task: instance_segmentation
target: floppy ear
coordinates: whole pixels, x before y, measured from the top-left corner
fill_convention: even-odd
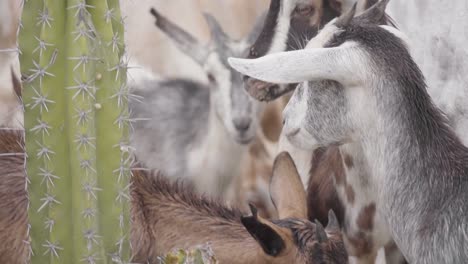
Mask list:
[[[389,0],[380,0],[380,1],[376,3],[369,8],[360,15],[356,17],[356,21],[357,20],[364,23],[377,24],[381,24],[385,22],[386,16],[385,11],[386,7],[388,4]]]
[[[252,236],[260,245],[266,254],[272,256],[276,256],[281,253],[281,251],[285,249],[286,245],[284,240],[281,235],[281,231],[273,227],[273,224],[269,223],[265,220],[259,217],[257,213],[257,209],[252,205],[250,205],[252,216],[242,217],[241,220],[242,223],[247,230]]]
[[[195,38],[184,30],[173,23],[153,8],[152,7],[150,11],[156,20],[155,25],[173,40],[178,49],[190,57],[198,63],[198,64],[203,65],[205,62],[209,54],[208,49],[200,44]]]
[[[229,58],[228,61],[232,68],[243,74],[266,82],[283,84],[294,83],[301,83],[305,81],[332,80],[344,84],[357,81],[358,76],[355,71],[363,66],[358,64],[360,59],[355,57],[355,52],[351,51],[356,47],[352,45],[347,45],[346,47],[340,46],[341,47],[309,49],[299,50],[270,54],[256,59],[249,59]]]
[[[282,152],[275,159],[273,167],[273,175],[270,184],[270,194],[273,202],[278,212],[279,219],[294,218],[306,219],[307,215],[306,192],[294,162],[288,152]]]

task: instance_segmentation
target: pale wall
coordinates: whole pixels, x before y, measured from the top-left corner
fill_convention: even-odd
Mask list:
[[[121,0],[123,13],[126,18],[127,33],[126,38],[129,54],[140,63],[149,67],[154,71],[164,76],[188,76],[197,79],[204,80],[205,76],[194,62],[179,52],[169,40],[154,25],[154,18],[149,14],[149,9],[153,6],[170,19],[205,43],[209,40],[209,32],[202,15],[202,11],[206,11],[212,14],[218,19],[229,35],[238,38],[244,36],[250,29],[258,15],[267,8],[269,0]]]
[[[468,0],[391,0],[389,6],[390,14],[396,21],[401,30],[406,33],[409,38],[414,58],[420,66],[429,84],[429,92],[436,102],[449,116],[456,125],[458,134],[463,138],[466,145],[468,145]]]

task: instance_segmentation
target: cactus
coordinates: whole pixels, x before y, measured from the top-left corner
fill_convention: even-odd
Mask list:
[[[128,92],[126,85],[126,64],[124,60],[123,27],[118,0],[24,0],[22,22],[19,40],[21,55],[21,71],[25,78],[23,96],[24,101],[28,186],[30,204],[29,209],[32,263],[127,263],[129,256],[128,234],[130,220],[129,215],[128,192],[131,156],[128,139],[128,132],[130,123],[127,106]]]
[[[160,263],[167,264],[216,264],[218,263],[209,247],[201,247],[190,250],[180,250],[169,253],[165,257],[160,259]]]

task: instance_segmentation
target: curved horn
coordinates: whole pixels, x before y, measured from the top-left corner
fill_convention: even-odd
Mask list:
[[[212,40],[216,42],[216,44],[220,45],[224,44],[230,40],[229,36],[225,33],[223,29],[217,20],[214,16],[208,13],[204,12],[203,15],[209,27],[211,32],[211,36]]]
[[[328,213],[328,223],[325,229],[328,231],[339,231],[340,229],[338,221],[336,216],[333,210],[331,208]]]
[[[344,27],[348,26],[354,17],[356,12],[357,7],[357,3],[355,3],[350,10],[338,18],[335,24],[339,27]]]
[[[381,0],[365,11],[360,15],[356,17],[356,19],[362,22],[374,24],[379,24],[385,21],[386,14],[385,13],[386,6],[387,6],[390,0]]]
[[[190,57],[198,63],[198,64],[203,65],[208,57],[209,52],[204,46],[200,45],[198,41],[191,35],[181,28],[163,16],[157,11],[152,7],[150,11],[156,20],[155,25],[174,41],[179,50]]]
[[[346,84],[359,82],[362,76],[356,73],[355,69],[360,67],[357,61],[361,59],[360,54],[355,52],[356,46],[350,45],[344,47],[322,48],[298,50],[278,53],[268,55],[255,59],[249,59],[229,58],[228,61],[231,67],[243,74],[265,82],[282,84],[299,83],[306,81],[333,80],[345,85]]]

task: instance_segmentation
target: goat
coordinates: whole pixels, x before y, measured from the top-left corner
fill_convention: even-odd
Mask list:
[[[0,222],[0,236],[3,240],[0,244],[0,263],[17,263],[19,264],[28,263],[29,257],[28,219],[27,215],[28,195],[27,197],[26,183],[23,130],[1,127],[0,130]]]
[[[282,134],[295,146],[312,150],[319,146],[340,145],[350,142],[361,148],[368,165],[369,174],[364,178],[373,189],[377,199],[378,208],[369,204],[370,211],[379,211],[387,224],[396,244],[410,263],[468,263],[468,192],[468,148],[464,146],[448,124],[446,118],[434,104],[428,93],[424,77],[408,50],[403,33],[392,27],[376,25],[383,16],[388,0],[382,0],[361,15],[354,17],[355,9],[326,25],[320,33],[310,41],[304,50],[273,54],[254,60],[230,59],[230,64],[239,71],[254,78],[273,83],[301,83],[294,93],[284,112],[285,124]],[[373,222],[365,218],[363,224],[372,229]],[[356,239],[360,238],[365,234],[357,234]]]
[[[172,39],[178,48],[202,66],[209,80],[208,85],[185,79],[175,79],[159,81],[152,78],[133,79],[130,83],[134,100],[130,102],[131,118],[135,120],[131,142],[136,151],[136,156],[147,167],[160,170],[168,177],[173,178],[182,175],[192,180],[198,191],[207,193],[214,196],[223,196],[233,177],[238,175],[241,156],[247,153],[247,144],[253,140],[256,132],[259,114],[263,108],[261,104],[251,99],[242,87],[242,76],[227,66],[227,57],[232,55],[243,56],[247,53],[247,47],[256,36],[263,22],[261,17],[247,38],[240,41],[231,40],[223,31],[221,27],[212,15],[204,14],[212,33],[212,41],[210,46],[202,46],[192,36],[160,14],[152,8],[151,13],[156,17],[156,25]],[[129,79],[134,74],[136,70],[129,70]]]
[[[280,149],[289,151],[294,158],[304,182],[308,180],[309,207],[317,208],[311,216],[325,222],[326,212],[330,209],[334,209],[338,216],[339,221],[343,226],[343,234],[346,239],[348,252],[355,258],[357,263],[374,263],[378,252],[381,247],[386,247],[386,257],[387,263],[400,263],[405,262],[397,247],[392,246],[393,242],[384,219],[379,213],[372,210],[377,199],[375,191],[364,179],[369,177],[368,165],[359,146],[349,144],[328,150],[306,151],[298,149],[284,140],[280,144]],[[306,30],[304,25],[300,26],[298,19],[306,17],[317,16],[316,12],[309,11],[319,7],[327,2],[319,1],[310,2],[306,5],[300,1],[289,0],[278,3],[272,0],[269,12],[270,17],[278,17],[271,24],[266,23],[262,35],[270,37],[259,38],[251,49],[250,58],[279,51],[301,48],[300,43],[294,44],[294,35],[303,35],[306,39],[316,34],[318,26],[332,19],[333,15],[349,8],[353,1],[329,1],[322,9],[335,11],[335,13],[328,11],[328,15],[317,21],[315,28]],[[288,84],[284,85],[270,84],[246,77],[246,89],[258,100],[273,100],[295,88],[295,85]],[[362,12],[375,4],[375,0],[357,1],[358,12]],[[380,18],[379,23],[393,25],[392,19],[385,15]],[[361,222],[367,217],[373,224],[371,230]],[[360,233],[360,239],[351,239]],[[290,33],[286,36],[280,33],[284,31]],[[301,15],[302,8],[308,11]],[[291,16],[287,10],[294,10]],[[269,45],[269,49],[264,48]]]
[[[23,120],[22,107],[19,98],[21,95],[21,87],[19,62],[17,44],[17,35],[22,9],[21,1],[8,0],[0,1],[0,87],[0,126],[12,127],[17,128],[21,128],[23,124]]]
[[[275,160],[270,190],[272,199],[277,209],[280,220],[269,221],[257,215],[255,207],[251,206],[252,216],[243,216],[239,210],[228,208],[219,203],[196,194],[180,184],[171,184],[162,177],[137,173],[133,175],[132,196],[132,211],[133,225],[131,234],[134,262],[145,263],[154,263],[160,255],[172,250],[182,248],[189,249],[208,242],[217,260],[222,263],[347,263],[347,255],[341,237],[336,217],[331,210],[329,216],[329,223],[325,229],[320,223],[313,223],[306,220],[307,213],[304,190],[293,161],[288,153],[281,153]]]
[[[276,211],[269,195],[269,184],[271,179],[273,163],[277,147],[276,143],[269,140],[260,128],[253,142],[249,146],[248,155],[244,155],[241,164],[241,172],[239,176],[235,178],[232,186],[229,190],[230,194],[225,200],[232,202],[238,206],[244,211],[248,210],[250,204],[252,204],[258,209],[258,214],[265,218],[276,219]],[[268,123],[269,127],[273,124]],[[267,118],[272,118],[272,115]]]

